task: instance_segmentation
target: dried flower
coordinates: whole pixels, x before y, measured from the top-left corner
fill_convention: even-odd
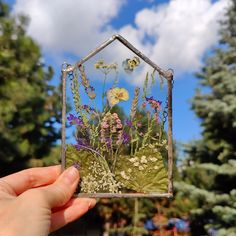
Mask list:
[[[132,121],[133,120],[135,116],[137,109],[138,105],[138,101],[139,93],[140,89],[137,87],[135,88],[134,97],[132,103],[131,111],[130,116]]]
[[[79,70],[81,74],[82,85],[86,88],[89,88],[90,87],[90,83],[88,79],[87,78],[87,77],[85,73],[84,67],[80,66],[79,69]]]
[[[123,141],[123,132],[122,130],[123,126],[119,117],[117,113],[113,113],[107,112],[105,116],[103,118],[101,122],[101,128],[100,132],[101,134],[101,142],[106,144],[108,148],[112,147],[112,144],[115,143],[118,145],[120,145]],[[106,138],[109,137],[109,140]],[[113,141],[115,142],[112,142]]]
[[[83,125],[83,121],[82,120],[79,116],[79,118],[73,115],[74,114],[69,114],[69,116],[67,118],[71,126],[72,125],[77,125],[82,126]]]
[[[128,58],[122,62],[122,65],[124,69],[127,73],[131,73],[140,63],[140,59],[136,56],[135,55],[132,59]]]
[[[127,126],[131,128],[132,126],[133,128],[133,124],[131,120],[127,119],[125,122]]]
[[[121,171],[120,174],[122,177],[123,178],[127,180],[131,179],[130,178],[130,177],[126,175],[125,171]]]
[[[150,104],[153,109],[157,112],[157,111],[161,110],[161,104],[162,102],[158,100],[155,100],[152,95],[150,98],[146,97],[145,98],[148,103],[149,104]]]
[[[113,88],[107,91],[107,99],[110,107],[112,107],[117,104],[121,101],[127,101],[129,98],[129,94],[127,90],[123,88]]]
[[[129,161],[133,163],[137,161],[139,159],[136,157],[132,157],[134,158],[130,158]]]
[[[85,87],[85,91],[89,97],[91,99],[95,99],[96,95],[97,94],[93,91],[95,91],[94,87],[90,86],[89,87]]]
[[[143,166],[139,166],[138,169],[140,170],[144,170],[144,167]]]
[[[158,159],[154,157],[151,157],[149,158],[151,162],[156,162]]]
[[[143,163],[147,163],[147,161],[146,156],[141,156],[141,158],[140,162]]]
[[[132,165],[136,166],[139,166],[139,162],[136,162]]]
[[[124,132],[123,131],[122,137],[123,135],[123,143],[125,144],[129,143],[130,139],[130,135],[128,133]]]
[[[88,105],[82,105],[81,108],[82,109],[89,113],[89,112],[93,112],[96,110]]]
[[[106,64],[104,60],[98,60],[94,65],[95,69],[107,69],[111,70],[112,69],[116,70],[118,66],[117,63],[107,64]]]
[[[79,67],[79,68],[81,75],[82,85],[84,86],[85,90],[85,91],[88,95],[90,99],[95,99],[96,96],[94,86],[93,88],[90,84],[90,82],[85,73],[84,67]]]

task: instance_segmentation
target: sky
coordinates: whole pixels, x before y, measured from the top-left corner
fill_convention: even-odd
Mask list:
[[[30,20],[27,32],[41,47],[43,54],[43,59],[46,64],[52,65],[55,71],[54,83],[58,84],[61,65],[64,61],[74,63],[85,56],[92,50],[114,34],[120,34],[158,65],[164,69],[172,68],[174,72],[173,105],[173,129],[174,139],[182,143],[200,138],[201,132],[200,121],[191,109],[190,100],[193,98],[198,81],[195,75],[204,64],[204,59],[217,44],[219,37],[219,20],[223,19],[225,10],[229,4],[229,0],[220,0],[216,1],[208,0],[65,0],[8,0],[12,10],[12,14],[18,14],[22,13],[29,16]],[[125,57],[127,52],[120,46],[115,49],[107,52],[107,58],[112,61],[116,56]],[[144,76],[144,71],[135,79],[135,84],[139,84]]]

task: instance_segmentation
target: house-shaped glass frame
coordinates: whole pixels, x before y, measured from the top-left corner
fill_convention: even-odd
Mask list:
[[[73,65],[71,65],[64,63],[62,66],[61,74],[62,86],[62,117],[61,140],[61,160],[62,172],[66,167],[66,119],[66,89],[67,79],[73,72],[75,68],[79,68],[87,61],[99,52],[112,43],[117,40],[120,42],[135,54],[159,73],[159,75],[166,79],[167,83],[167,103],[168,111],[167,109],[168,117],[168,128],[167,132],[168,150],[167,172],[168,176],[168,191],[165,193],[102,193],[84,193],[74,194],[78,197],[86,197],[105,198],[116,197],[120,198],[124,197],[128,198],[129,197],[165,197],[169,198],[173,196],[173,152],[172,129],[172,97],[173,75],[173,70],[164,70],[158,66],[146,56],[120,35],[114,35],[98,47],[81,60]]]

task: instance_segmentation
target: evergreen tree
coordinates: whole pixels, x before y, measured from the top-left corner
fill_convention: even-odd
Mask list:
[[[55,123],[59,122],[60,108],[59,110],[60,100],[59,95],[56,88],[48,84],[53,74],[52,68],[43,65],[39,46],[26,34],[27,18],[23,16],[15,17],[10,16],[8,5],[0,0],[0,147],[0,171],[1,175],[27,167],[32,160],[36,160],[48,155],[55,141],[59,138],[59,134],[55,127]]]
[[[207,230],[217,229],[218,235],[236,235],[236,142],[236,0],[232,0],[226,12],[226,18],[221,23],[220,39],[219,46],[207,60],[205,65],[197,76],[200,80],[200,88],[196,93],[192,101],[192,108],[201,120],[202,130],[202,139],[195,142],[189,145],[187,150],[188,156],[183,174],[185,183],[179,183],[177,186],[182,190],[189,194],[194,206],[192,213],[192,235],[205,235]]]

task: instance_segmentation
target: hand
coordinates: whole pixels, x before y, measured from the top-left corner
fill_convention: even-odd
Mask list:
[[[75,190],[79,180],[79,172],[75,167],[71,167],[66,170],[60,175],[60,166],[51,166],[53,167],[32,168],[10,175],[0,179],[0,235],[15,236],[15,235],[30,236],[45,236],[72,221],[79,218],[96,204],[95,199],[83,198],[71,198]]]

